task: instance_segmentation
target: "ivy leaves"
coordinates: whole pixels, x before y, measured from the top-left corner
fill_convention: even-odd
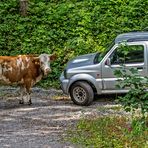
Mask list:
[[[96,0],[82,0],[84,1],[76,0],[71,1],[61,0],[53,0],[49,1],[41,0],[29,0],[28,8],[28,12],[26,17],[21,17],[19,10],[19,0],[8,0],[6,1],[1,1],[0,4],[0,55],[34,54],[34,53],[39,54],[45,52],[49,53],[56,52],[59,57],[55,64],[55,73],[53,77],[56,75],[57,80],[67,61],[73,57],[82,54],[99,51],[103,51],[108,44],[110,44],[117,34],[134,30],[146,28],[148,23],[147,15],[148,2],[140,0],[132,0],[134,1],[126,0],[123,1],[119,0],[115,1],[111,0],[106,0],[102,1]]]

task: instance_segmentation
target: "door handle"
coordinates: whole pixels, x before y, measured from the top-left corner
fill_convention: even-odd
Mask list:
[[[142,67],[137,67],[137,70],[142,70],[144,68]]]

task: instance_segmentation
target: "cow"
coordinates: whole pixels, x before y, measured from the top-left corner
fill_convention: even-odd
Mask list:
[[[22,104],[24,104],[24,100],[23,98],[25,94],[26,94],[29,106],[30,105],[32,104],[30,93],[31,95],[31,88],[44,77],[48,75],[49,72],[51,72],[50,64],[50,60],[51,61],[55,60],[56,57],[55,54],[50,55],[46,54],[42,54],[38,56],[28,55],[9,56],[0,56],[0,84],[5,84],[10,85],[15,84],[20,86],[20,99],[19,103]]]

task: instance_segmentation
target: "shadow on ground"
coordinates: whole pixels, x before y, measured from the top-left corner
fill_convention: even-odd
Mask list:
[[[32,100],[33,104],[31,106],[27,105],[22,105],[18,104],[19,100],[15,98],[18,96],[17,92],[13,89],[9,89],[2,92],[8,94],[6,95],[0,96],[0,147],[23,148],[39,148],[43,147],[47,148],[51,147],[52,148],[75,147],[75,146],[68,142],[64,140],[65,135],[65,131],[70,127],[74,127],[79,119],[84,117],[86,115],[102,115],[102,113],[98,111],[98,108],[103,106],[110,105],[114,105],[114,102],[111,96],[100,96],[93,102],[91,106],[83,107],[75,105],[72,102],[68,97],[63,95],[61,91],[37,89],[33,90],[32,96]],[[11,94],[11,96],[8,95]]]

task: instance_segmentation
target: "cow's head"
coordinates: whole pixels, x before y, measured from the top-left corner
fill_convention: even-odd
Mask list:
[[[55,54],[50,55],[46,54],[41,54],[40,56],[36,58],[37,60],[38,58],[41,70],[42,71],[44,76],[47,76],[48,73],[51,72],[50,63],[51,61],[55,60],[56,57]]]

